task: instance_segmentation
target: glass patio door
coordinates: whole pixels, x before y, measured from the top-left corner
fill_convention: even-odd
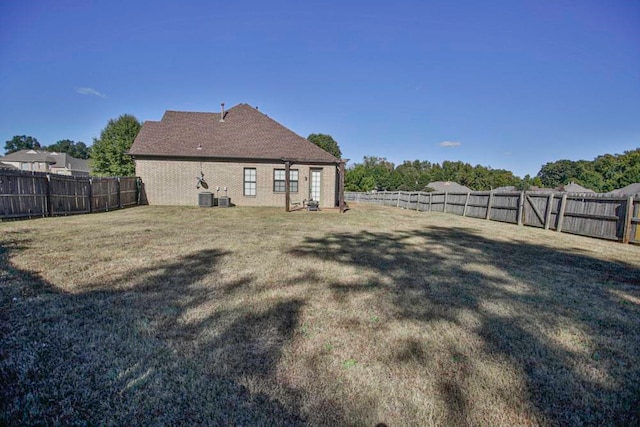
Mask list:
[[[321,181],[322,169],[311,169],[310,190],[310,198],[315,201],[319,202],[321,193]]]

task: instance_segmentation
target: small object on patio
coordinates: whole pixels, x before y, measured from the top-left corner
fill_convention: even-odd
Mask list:
[[[310,200],[307,203],[307,207],[308,211],[318,211],[319,209],[319,203],[318,201]]]

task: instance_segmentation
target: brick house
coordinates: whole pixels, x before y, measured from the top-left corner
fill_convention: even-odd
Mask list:
[[[239,104],[225,112],[224,107],[220,113],[209,113],[166,111],[160,122],[146,120],[128,153],[135,159],[136,175],[142,179],[148,203],[154,205],[197,205],[200,192],[205,191],[198,185],[200,177],[207,183],[208,190],[221,197],[229,196],[232,204],[240,206],[287,206],[287,195],[292,203],[311,199],[319,202],[320,207],[331,208],[339,205],[340,185],[340,172],[345,167],[342,161],[247,104]],[[286,191],[286,170],[289,170],[289,195]]]

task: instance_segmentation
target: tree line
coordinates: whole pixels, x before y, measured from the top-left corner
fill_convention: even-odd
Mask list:
[[[574,182],[597,192],[608,192],[640,181],[640,147],[622,154],[603,154],[591,161],[581,160],[577,161],[563,160],[545,163],[535,177],[527,175],[521,179],[510,171],[456,161],[445,161],[441,164],[423,160],[405,161],[397,166],[383,157],[365,156],[362,162],[351,165],[347,168],[345,176],[345,190],[369,192],[373,190],[404,191],[429,191],[428,183],[438,181],[453,181],[477,191],[484,191],[509,186],[519,190],[528,190],[535,187],[554,188]],[[77,158],[90,160],[93,175],[131,176],[135,174],[135,165],[131,157],[126,154],[143,125],[131,114],[123,114],[119,118],[110,120],[90,147],[83,143],[65,139],[48,146],[42,146],[35,137],[21,135],[15,136],[4,145],[6,154],[23,149],[32,149],[66,153]],[[342,155],[338,142],[326,134],[310,134],[307,139],[338,158]]]
[[[132,157],[125,154],[129,149],[142,126],[140,122],[132,115],[124,114],[116,119],[110,119],[98,138],[94,138],[92,146],[88,146],[83,142],[77,142],[67,139],[61,140],[49,146],[41,145],[35,137],[23,135],[17,135],[5,143],[5,153],[8,154],[26,149],[52,152],[65,153],[75,158],[90,160],[92,174],[99,176],[135,176],[135,165]]]
[[[362,191],[366,192],[374,190],[401,191],[429,191],[428,183],[438,181],[453,181],[477,191],[485,191],[507,186],[511,186],[518,190],[527,190],[535,188],[556,188],[573,182],[598,192],[608,192],[640,181],[640,148],[619,154],[605,154],[597,157],[592,161],[581,161],[560,160],[543,165],[535,178],[528,175],[522,178],[515,176],[511,171],[466,163],[459,161],[445,161],[441,164],[418,160],[404,162],[397,166],[382,157],[365,156],[362,163],[356,163],[348,168],[345,175],[345,191]]]
[[[601,155],[590,161],[581,160],[577,161],[563,160],[548,163],[543,165],[537,176],[545,186],[556,187],[572,181],[598,192],[608,192],[640,181],[640,147],[633,150],[626,151],[622,154],[607,154]]]
[[[345,176],[345,190],[350,191],[394,190],[411,191],[429,191],[428,184],[435,181],[454,181],[475,190],[490,190],[499,187],[510,186],[521,187],[524,182],[510,171],[502,169],[495,169],[479,165],[474,166],[460,161],[445,161],[441,164],[418,160],[404,162],[397,166],[384,158],[373,156],[365,156],[363,162],[350,166],[347,170]]]
[[[48,146],[41,145],[37,139],[31,136],[21,135],[16,135],[10,140],[6,141],[4,149],[6,154],[8,154],[25,149],[29,150],[31,149],[51,152],[66,153],[76,158],[83,159],[88,159],[90,155],[90,148],[83,142],[77,142],[67,139],[57,141],[56,143]]]

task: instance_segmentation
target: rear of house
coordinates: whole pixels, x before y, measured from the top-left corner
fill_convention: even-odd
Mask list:
[[[240,104],[225,112],[205,113],[167,111],[160,122],[146,121],[129,152],[136,162],[136,175],[142,179],[148,203],[156,205],[198,205],[199,192],[210,191],[217,197],[230,197],[231,203],[241,206],[285,206],[286,169],[289,168],[290,201],[295,203],[310,200],[318,201],[321,207],[335,207],[338,199],[338,167],[340,160],[247,104]]]

